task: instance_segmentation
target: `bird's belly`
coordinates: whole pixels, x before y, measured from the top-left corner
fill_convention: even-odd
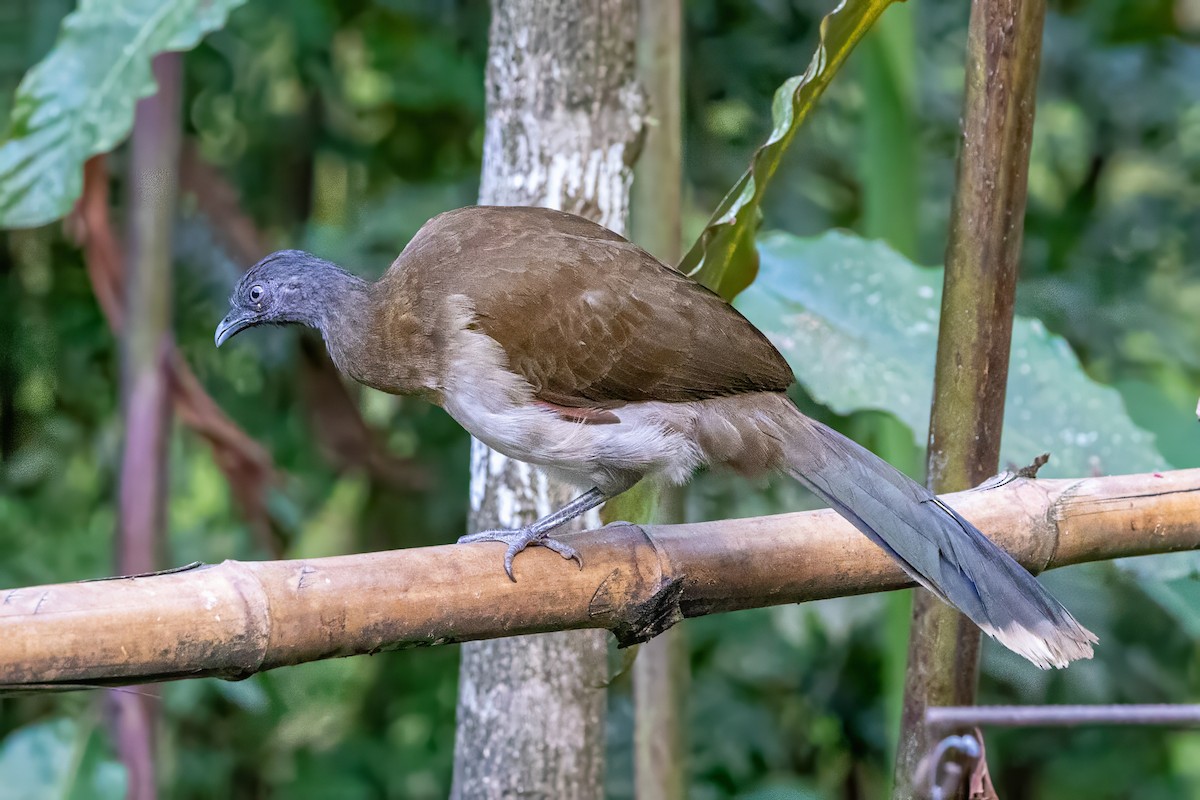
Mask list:
[[[444,394],[443,406],[454,419],[476,438],[494,450],[513,459],[549,468],[576,485],[619,492],[646,475],[676,483],[685,482],[698,465],[699,457],[687,438],[667,424],[648,407],[656,404],[631,404],[618,410],[619,423],[592,424],[564,419],[555,412],[532,404],[498,403],[494,394],[483,398],[475,390]]]
[[[478,331],[464,327],[453,340],[454,367],[442,380],[441,402],[446,411],[473,436],[502,454],[521,461],[552,468],[556,472],[577,477],[571,482],[619,492],[646,475],[656,475],[673,482],[684,482],[699,464],[698,451],[684,432],[691,428],[684,405],[657,402],[631,403],[616,410],[619,423],[595,424],[567,419],[535,402],[533,389],[526,380],[508,369],[506,356],[493,339]]]

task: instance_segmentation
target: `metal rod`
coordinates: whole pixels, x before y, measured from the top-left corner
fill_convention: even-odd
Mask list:
[[[1067,705],[1045,706],[973,706],[931,707],[926,710],[925,720],[927,728],[942,730],[983,726],[1016,727],[1067,727],[1085,725],[1139,725],[1200,727],[1200,705],[1147,704],[1143,705]]]

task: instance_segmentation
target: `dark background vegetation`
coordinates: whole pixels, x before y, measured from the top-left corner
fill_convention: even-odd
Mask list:
[[[1047,20],[1018,309],[1067,339],[1091,377],[1118,389],[1132,420],[1154,434],[1162,457],[1174,467],[1200,466],[1200,439],[1192,409],[1200,381],[1200,3],[1095,1],[1053,3]],[[249,3],[186,57],[186,134],[239,188],[244,207],[273,243],[315,250],[364,274],[380,273],[429,215],[474,201],[480,165],[488,4],[478,1]],[[452,755],[457,649],[444,647],[303,665],[230,683],[210,679],[163,686],[163,782],[167,798],[435,798],[447,794]],[[0,585],[14,586],[97,577],[112,571],[115,481],[120,447],[116,347],[90,289],[79,252],[56,226],[0,234]],[[879,797],[890,771],[888,707],[896,688],[886,679],[888,599],[867,597],[733,614],[688,622],[694,676],[690,695],[691,797],[789,798]],[[355,390],[365,418],[384,433],[391,453],[417,462],[430,488],[406,491],[331,465],[314,444],[314,418],[298,400],[300,363],[293,330],[260,331],[217,353],[211,339],[237,268],[184,198],[177,234],[176,337],[187,360],[227,412],[268,448],[286,478],[270,497],[286,556],[319,555],[450,542],[465,529],[468,438],[445,414],[420,402]],[[909,14],[916,42],[893,56],[912,73],[898,100],[913,123],[878,142],[865,134],[885,91],[857,52],[808,122],[765,203],[765,227],[811,236],[836,226],[887,237],[921,264],[941,263],[953,180],[968,4],[912,0],[888,14]],[[1062,673],[1037,673],[988,645],[979,702],[1188,702],[1199,695],[1200,586],[1186,557],[1167,568],[1134,564],[1075,569],[1046,579],[1102,640],[1096,660]],[[769,130],[774,88],[807,64],[826,3],[809,0],[699,0],[685,4],[685,238],[689,243]],[[995,732],[988,739],[992,774],[1010,797],[1200,798],[1200,733],[1127,730]],[[238,513],[206,447],[182,433],[171,443],[170,563],[269,557]],[[19,735],[37,724],[103,786],[108,747],[97,692],[0,700],[0,796],[44,756]],[[22,72],[51,47],[65,2],[0,3],[0,119]],[[781,509],[794,495],[708,477],[691,496],[692,512],[718,518]],[[838,417],[824,416],[916,474],[922,457],[898,423],[878,411]],[[631,793],[629,677],[620,676],[611,690],[609,794]],[[914,193],[905,218],[869,219],[866,197],[907,166]]]

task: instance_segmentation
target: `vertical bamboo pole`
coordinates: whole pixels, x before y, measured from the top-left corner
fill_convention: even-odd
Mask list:
[[[680,258],[682,231],[681,208],[682,174],[682,38],[683,16],[680,0],[640,0],[637,57],[638,76],[647,94],[649,117],[643,150],[636,167],[631,202],[631,227],[635,241],[662,260],[674,266]],[[633,666],[635,796],[640,800],[682,800],[686,795],[686,741],[685,698],[689,677],[688,650],[683,625],[676,625],[640,647]],[[682,487],[660,492],[657,522],[682,522]]]
[[[157,56],[152,64],[159,91],[137,104],[131,148],[130,191],[125,298],[126,320],[121,342],[123,419],[125,428],[118,501],[117,571],[123,575],[155,570],[164,541],[167,488],[167,448],[170,424],[169,358],[172,351],[171,314],[171,237],[177,192],[180,139],[181,59],[178,53]],[[118,751],[127,770],[129,800],[149,800],[156,796],[154,729],[154,696],[147,691],[110,693]]]
[[[969,25],[962,140],[948,242],[928,458],[929,487],[938,492],[961,490],[981,482],[997,470],[1011,339],[1013,308],[1026,199],[1027,177],[1045,6],[1043,0],[974,0]],[[979,649],[979,631],[961,615],[922,590],[915,595],[901,736],[895,771],[895,798],[912,798],[919,794],[911,779],[925,748],[923,716],[927,706],[969,704],[974,701]]]

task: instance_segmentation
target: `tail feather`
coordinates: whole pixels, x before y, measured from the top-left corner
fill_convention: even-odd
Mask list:
[[[895,559],[914,580],[964,613],[985,632],[1041,668],[1064,667],[1072,660],[1091,657],[1097,637],[1085,628],[1022,566],[932,493],[866,449],[793,409],[782,439],[786,471],[819,496]]]

